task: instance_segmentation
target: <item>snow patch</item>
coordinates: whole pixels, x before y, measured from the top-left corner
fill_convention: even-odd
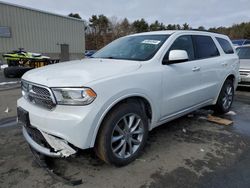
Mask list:
[[[232,111],[230,111],[225,114],[227,115],[232,115],[232,116],[236,115],[236,112]]]
[[[14,84],[19,84],[21,82],[19,81],[13,81],[9,82],[2,82],[1,81],[0,86]]]
[[[0,66],[1,68],[0,69],[3,69],[9,66],[6,64]]]

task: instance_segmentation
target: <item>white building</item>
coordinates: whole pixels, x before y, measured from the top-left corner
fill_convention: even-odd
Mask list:
[[[73,18],[43,11],[25,7],[4,2],[0,1],[0,60],[2,60],[2,54],[15,50],[19,48],[24,48],[24,50],[37,53],[41,53],[50,57],[53,59],[59,59],[62,61],[64,61],[83,58],[85,49],[85,41],[84,24],[83,20]]]

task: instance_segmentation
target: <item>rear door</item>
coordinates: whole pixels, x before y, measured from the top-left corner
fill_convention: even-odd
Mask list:
[[[220,87],[221,79],[224,75],[220,75],[226,73],[223,70],[226,65],[223,65],[224,61],[220,58],[220,53],[215,43],[213,38],[211,36],[201,35],[192,35],[194,45],[195,53],[195,58],[197,63],[200,68],[201,80],[202,83],[200,89],[200,94],[204,97],[202,97],[204,101],[213,100],[217,96],[218,92],[218,88]]]

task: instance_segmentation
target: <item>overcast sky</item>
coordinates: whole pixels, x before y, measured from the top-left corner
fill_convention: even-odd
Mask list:
[[[1,0],[3,1],[47,11],[58,14],[67,15],[72,12],[75,13],[79,13],[83,19],[87,20],[94,14],[103,14],[109,17],[115,16],[119,19],[127,17],[129,21],[133,21],[137,19],[144,18],[150,23],[157,20],[166,24],[182,24],[186,22],[192,27],[195,28],[202,25],[207,28],[212,27],[225,26],[229,26],[235,23],[238,23],[250,21],[250,0]]]

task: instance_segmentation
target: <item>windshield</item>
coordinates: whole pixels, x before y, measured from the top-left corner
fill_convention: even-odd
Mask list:
[[[117,59],[134,60],[143,61],[151,59],[156,53],[170,35],[141,35],[137,36],[130,36],[121,38],[114,41],[96,53],[91,57],[95,58],[104,58]]]
[[[242,59],[250,59],[250,47],[239,47],[241,48],[237,48],[239,58]]]

